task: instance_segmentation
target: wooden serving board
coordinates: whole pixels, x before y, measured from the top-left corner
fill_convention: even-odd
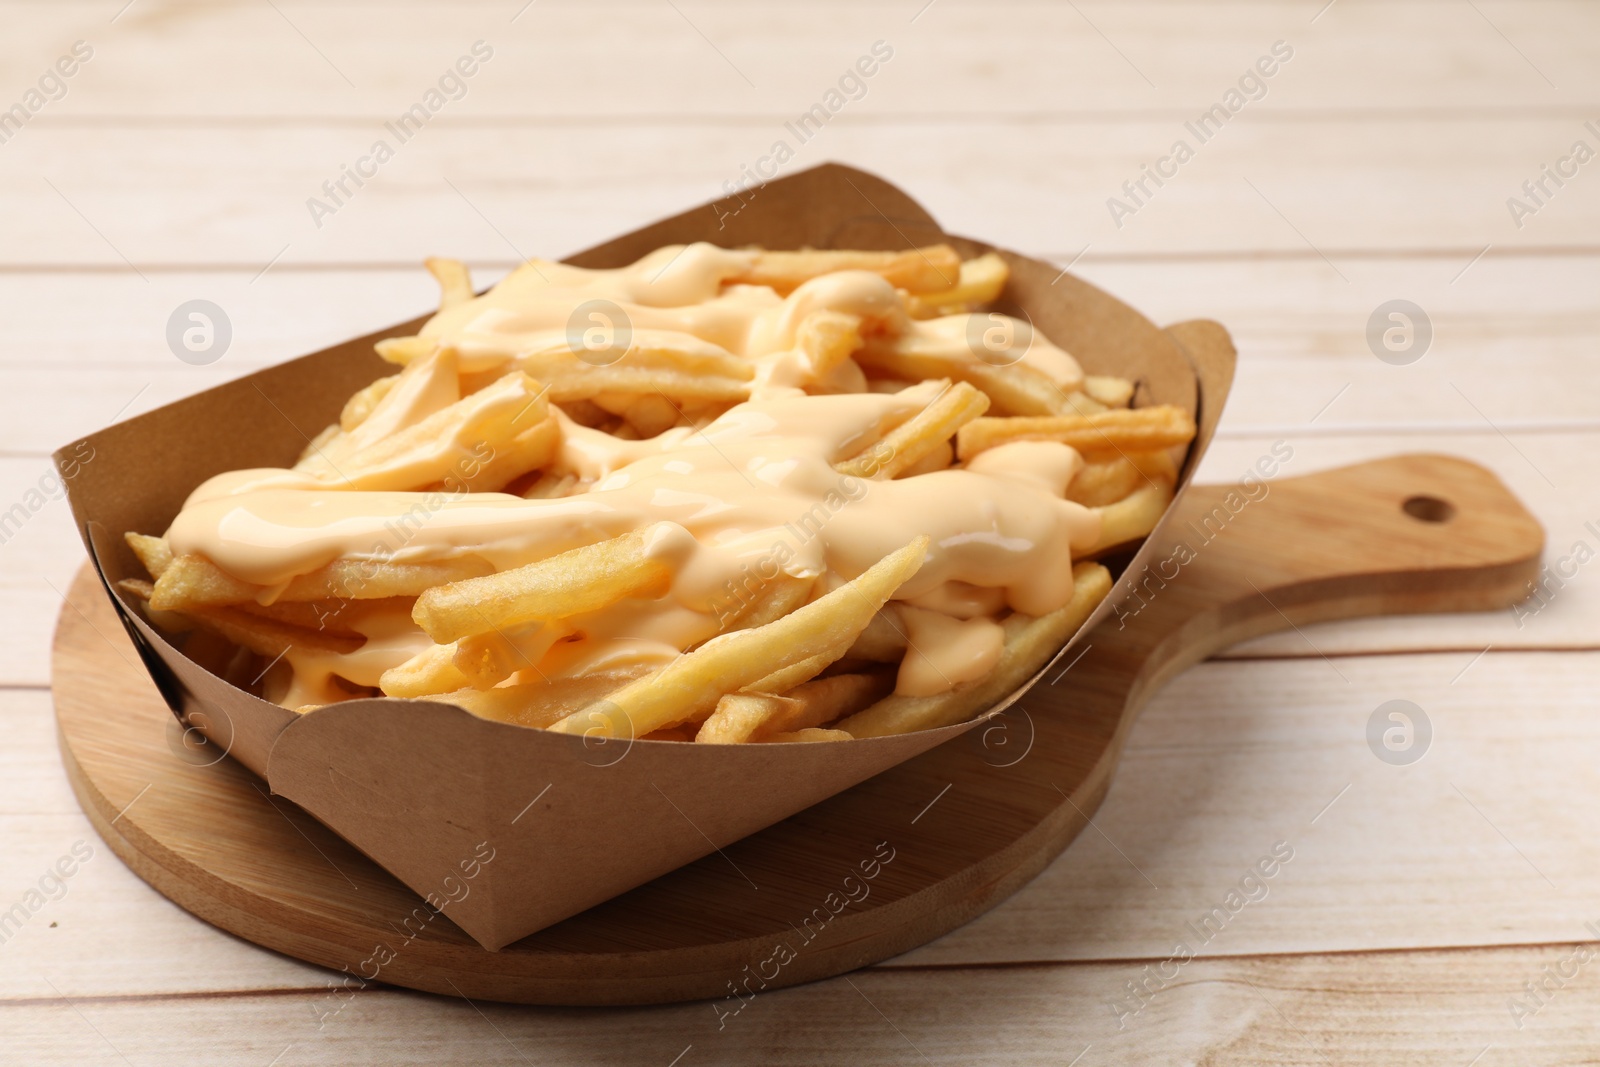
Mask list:
[[[191,744],[155,690],[90,567],[78,573],[56,632],[52,672],[63,762],[83,808],[111,849],[155,888],[206,921],[267,947],[363,978],[451,995],[542,1004],[620,1004],[721,997],[728,1012],[753,993],[845,972],[923,944],[996,905],[1038,873],[1075,838],[1105,796],[1127,732],[1152,693],[1182,669],[1232,642],[1293,625],[1365,614],[1492,609],[1520,600],[1536,573],[1544,535],[1539,524],[1491,473],[1466,461],[1438,455],[1408,455],[1266,484],[1192,487],[1180,501],[1137,596],[1086,638],[1077,657],[994,721],[744,840],[497,952],[486,952],[387,873],[236,764]]]

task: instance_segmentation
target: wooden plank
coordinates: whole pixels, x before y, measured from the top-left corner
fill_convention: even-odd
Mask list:
[[[0,170],[0,192],[14,208],[0,223],[1,263],[11,265],[229,264],[253,274],[268,263],[413,262],[430,253],[473,259],[571,251],[720,194],[744,165],[768,152],[782,128],[735,128],[700,121],[609,126],[601,137],[582,127],[480,129],[445,123],[414,136],[360,190],[348,182],[335,214],[313,217],[308,200],[335,203],[322,186],[367,152],[385,130],[290,126],[211,130],[43,127],[11,140]],[[1148,199],[1131,197],[1121,188],[1185,134],[1180,122],[1142,119],[1112,124],[940,120],[884,127],[845,115],[797,150],[790,170],[837,157],[900,181],[949,228],[1025,251],[1130,255],[1267,251],[1326,258],[1329,279],[1350,277],[1338,263],[1358,250],[1446,249],[1464,263],[1481,249],[1595,247],[1582,235],[1600,232],[1600,180],[1575,178],[1519,229],[1506,200],[1587,131],[1575,117],[1478,118],[1446,123],[1420,118],[1373,124],[1358,118],[1315,123],[1266,123],[1244,116],[1213,139]],[[976,165],[985,146],[1004,146],[1007,167]],[[1112,218],[1108,200],[1145,204],[1131,217]]]
[[[933,113],[1115,115],[1159,110],[1182,115],[1216,100],[1276,39],[1291,42],[1297,53],[1254,108],[1260,111],[1547,108],[1595,98],[1600,85],[1585,45],[1600,24],[1593,9],[1575,0],[1529,4],[1484,3],[1481,13],[1446,0],[1377,5],[1346,2],[1319,14],[1321,4],[1217,3],[1200,8],[1173,3],[977,4],[946,0],[920,12],[919,5],[830,3],[808,11],[779,4],[701,3],[672,6],[643,2],[598,5],[486,3],[400,6],[401,16],[385,18],[374,5],[286,3],[188,9],[139,3],[109,24],[103,5],[82,2],[27,8],[28,18],[0,52],[8,70],[39,70],[76,37],[91,39],[98,52],[50,117],[112,119],[202,115],[390,117],[407,107],[477,38],[492,44],[496,53],[449,114],[470,117],[531,117],[555,120],[696,113],[782,120],[805,110],[877,39],[888,41],[896,52],[855,106],[895,118]]]
[[[1465,260],[1447,257],[1397,261],[1368,258],[1346,262],[1347,285],[1317,262],[1111,263],[1080,265],[1080,272],[1164,324],[1194,317],[1213,317],[1230,327],[1241,354],[1223,433],[1299,433],[1312,418],[1315,433],[1465,430],[1535,428],[1600,427],[1600,398],[1592,388],[1551,389],[1549,382],[1572,379],[1589,355],[1600,317],[1591,295],[1600,284],[1600,257],[1497,258],[1491,254],[1452,285]],[[277,268],[258,278],[246,273],[152,273],[148,283],[120,273],[52,272],[6,278],[11,300],[6,344],[0,351],[8,387],[0,398],[0,452],[42,454],[113,419],[139,413],[260,368],[423,312],[437,301],[436,286],[418,265],[402,268],[331,273]],[[181,303],[199,296],[221,305],[231,322],[234,342],[218,362],[197,368],[175,358],[165,340],[166,319]],[[1398,295],[1420,303],[1435,335],[1428,353],[1410,366],[1393,366],[1376,359],[1366,338],[1367,321],[1377,307]],[[494,265],[475,273],[481,285],[496,279],[504,268]]]
[[[55,724],[47,691],[0,691],[0,715],[9,743],[0,750],[0,839],[5,840],[6,860],[0,873],[0,911],[22,902],[32,909],[25,923],[0,928],[6,965],[0,969],[0,1000],[36,995],[44,974],[74,996],[135,992],[224,991],[280,986],[316,987],[325,984],[329,972],[263,950],[215,930],[181,910],[135,876],[105,846],[78,807],[65,778],[57,750]],[[65,855],[73,871],[59,888],[53,880],[45,885],[42,902],[26,898]]]
[[[1294,853],[1264,885],[1265,896],[1239,913],[1207,949],[1219,955],[1529,943],[1581,939],[1599,889],[1600,851],[1585,823],[1586,805],[1572,801],[1600,731],[1586,705],[1598,654],[1492,653],[1475,663],[1466,655],[1203,664],[1156,697],[1132,733],[1121,769],[1095,825],[1040,877],[991,914],[904,958],[903,963],[946,965],[1025,960],[1159,959],[1281,841]],[[133,989],[235,988],[252,980],[246,962],[230,962],[214,980],[192,972],[190,945],[235,943],[165,905],[108,855],[48,915],[87,947],[115,940],[141,962]],[[0,805],[12,854],[0,900],[17,898],[85,829],[58,776],[45,693],[0,693],[0,706],[16,740],[11,760],[30,771],[0,783]],[[1424,709],[1434,731],[1426,756],[1410,767],[1385,764],[1368,747],[1365,730],[1375,708],[1389,699],[1409,699]],[[18,979],[61,964],[59,933],[35,922],[6,947]],[[127,991],[135,978],[96,957],[80,978],[96,995]]]
[[[904,958],[921,963],[1163,955],[1279,842],[1294,850],[1294,858],[1213,942],[1214,952],[1236,954],[1538,942],[1584,938],[1596,887],[1587,884],[1598,850],[1579,806],[1560,798],[1584,774],[1598,731],[1582,697],[1600,659],[1593,653],[1491,653],[1473,665],[1469,654],[1205,664],[1180,677],[1154,700],[1130,738],[1125,762],[1096,821],[1100,833],[1083,835],[1063,857],[1003,908]],[[1417,703],[1431,722],[1432,738],[1423,758],[1408,766],[1389,765],[1369,750],[1365,732],[1377,707],[1394,698]]]
[[[1237,480],[1277,439],[1287,442],[1296,454],[1281,470],[1286,475],[1373,458],[1402,450],[1444,452],[1470,458],[1494,470],[1547,528],[1547,544],[1540,596],[1511,611],[1329,623],[1246,642],[1224,656],[1339,655],[1388,651],[1453,649],[1473,655],[1492,645],[1495,649],[1594,648],[1600,645],[1600,573],[1581,561],[1600,554],[1600,514],[1586,460],[1600,444],[1593,433],[1502,433],[1486,426],[1481,432],[1312,437],[1289,428],[1256,436],[1218,439],[1204,463],[1202,480]]]
[[[1517,1028],[1506,1003],[1524,981],[1539,981],[1549,966],[1571,971],[1572,946],[1466,951],[1189,961],[1164,988],[1152,979],[1147,1007],[1118,1021],[1113,1005],[1127,983],[1146,980],[1142,965],[1076,965],[951,971],[875,970],[795,989],[759,993],[725,1020],[710,1003],[616,1011],[540,1010],[448,999],[375,988],[339,1000],[307,988],[196,1001],[182,997],[92,999],[46,971],[35,980],[30,999],[0,1003],[11,1049],[31,1065],[165,1061],[223,1064],[380,1062],[386,1064],[588,1064],[626,1049],[632,1063],[878,1064],[1003,1062],[1028,1065],[1194,1063],[1235,1065],[1418,1064],[1553,1064],[1583,1062],[1592,1054],[1593,1015],[1600,1002],[1592,976],[1583,967]]]

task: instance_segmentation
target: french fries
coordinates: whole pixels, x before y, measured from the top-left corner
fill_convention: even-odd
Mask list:
[[[924,295],[912,295],[907,301],[907,310],[912,317],[918,319],[933,318],[973,311],[998,299],[1009,277],[1009,268],[1001,256],[992,252],[960,263],[958,283],[949,289]]]
[[[888,673],[875,674],[839,674],[806,682],[778,696],[762,693],[736,693],[722,696],[712,714],[701,726],[695,737],[700,743],[737,743],[766,740],[814,729],[841,716],[861,709],[894,687]]]
[[[1145,452],[1187,444],[1196,431],[1192,418],[1184,409],[1169,405],[1131,410],[1111,410],[1091,415],[997,418],[978,419],[962,427],[957,436],[957,454],[965,462],[984,450],[1012,441],[1060,441],[1087,455]]]
[[[985,393],[998,410],[1016,415],[1049,415],[1076,410],[1073,398],[1082,394],[1065,392],[1041,373],[1022,363],[997,366],[984,362],[965,347],[954,348],[943,338],[914,337],[892,339],[873,339],[856,354],[856,359],[870,375],[913,381],[946,378],[968,383]]]
[[[963,426],[982,415],[989,405],[989,399],[967,382],[948,383],[935,400],[909,420],[897,427],[875,445],[849,460],[834,465],[841,473],[864,478],[889,479],[914,466],[935,450],[943,448],[948,440]]]
[[[402,663],[385,671],[380,677],[379,686],[385,695],[395,697],[426,697],[462,690],[473,686],[473,680],[457,667],[455,661],[457,646],[452,643],[447,645],[433,645]]]
[[[1197,430],[1188,411],[1165,405],[1133,407],[1146,393],[1127,378],[1085,374],[1023,319],[1000,315],[1012,268],[998,252],[967,260],[945,244],[903,251],[663,249],[649,264],[598,272],[553,263],[518,271],[481,297],[461,261],[429,258],[441,312],[415,336],[379,340],[377,353],[400,369],[357,390],[290,469],[207,485],[165,536],[128,532],[125,542],[150,577],[119,583],[157,626],[185,636],[186,651],[266,698],[302,711],[363,695],[439,701],[495,721],[587,737],[707,744],[830,743],[951,725],[984,711],[1025,682],[1081,627],[1112,584],[1097,558],[1151,533],[1174,498],[1182,452]],[[617,347],[591,352],[571,335],[602,300]],[[1068,446],[1011,450],[974,465],[972,458],[1015,441]],[[1025,553],[1027,565],[1004,569],[1006,553]]]
[[[294,648],[335,653],[351,653],[362,646],[364,639],[357,634],[307,628],[235,607],[214,607],[188,607],[179,613],[195,624],[221,636],[239,646],[266,657],[275,658]],[[152,600],[154,589],[149,583],[138,580],[124,580],[120,587],[148,603]]]
[[[844,741],[852,740],[853,736],[844,730],[823,728],[807,728],[796,731],[775,733],[755,739],[758,743],[783,743],[806,742]]]
[[[485,388],[355,451],[339,449],[337,437],[312,454],[300,469],[320,479],[350,490],[416,490],[444,482],[471,463],[486,447],[491,453],[516,447],[518,437],[548,419],[547,387],[519,371],[510,372]]]
[[[439,284],[441,289],[440,309],[449,308],[469,301],[474,296],[469,272],[465,264],[457,260],[438,257],[429,257],[423,261],[426,268]]]
[[[481,717],[529,727],[545,728],[642,676],[648,669],[635,667],[601,672],[580,677],[503,686],[485,690],[467,689],[431,697],[445,703],[454,704]]]
[[[1173,498],[1172,488],[1164,483],[1150,482],[1135,490],[1122,500],[1094,508],[1101,516],[1101,533],[1095,544],[1086,552],[1090,555],[1097,555],[1115,547],[1146,536],[1153,530]]]
[[[341,601],[415,596],[440,585],[489,574],[493,569],[482,557],[468,555],[433,562],[399,563],[381,560],[340,559],[293,579],[272,597],[273,601]],[[150,604],[156,610],[180,611],[195,607],[224,606],[264,600],[270,592],[267,587],[238,580],[199,554],[188,554],[172,558],[156,577]]]
[[[1080,563],[1073,568],[1074,586],[1071,600],[1056,612],[1037,618],[1014,614],[1002,622],[1006,640],[999,665],[982,679],[937,695],[916,697],[892,695],[841,721],[837,727],[858,739],[935,728],[960,722],[1004,697],[1041,668],[1055,650],[1078,629],[1111,588],[1111,573],[1096,563]]]
[[[862,322],[859,316],[837,311],[818,311],[806,316],[797,331],[796,347],[807,355],[813,374],[818,378],[824,378],[850,358],[862,344],[861,330]]]
[[[935,293],[954,289],[961,280],[961,259],[949,245],[936,245],[903,252],[877,252],[804,250],[792,252],[761,251],[756,253],[747,269],[727,280],[731,283],[769,286],[781,294],[787,294],[813,278],[836,271],[861,270],[879,274],[897,288],[912,293]]]
[[[634,331],[626,349],[616,353],[601,353],[598,358],[575,350],[564,334],[514,354],[515,366],[547,386],[551,402],[563,404],[615,395],[666,397],[682,403],[731,403],[747,398],[754,371],[748,362],[694,336],[670,331]]]
[[[652,539],[647,531],[635,531],[597,544],[583,547],[513,570],[436,587],[419,595],[412,619],[437,642],[444,643],[529,622],[561,619],[604,607],[624,598],[662,591],[673,575],[668,561],[652,553]]]
[[[724,695],[780,669],[817,655],[841,655],[894,592],[921,567],[929,542],[921,536],[842,587],[772,623],[718,637],[656,672],[617,691],[603,702],[552,724],[553,731],[591,736],[635,737],[708,715]]]
[[[400,376],[396,374],[380,378],[357,392],[347,402],[341,412],[339,423],[339,429],[346,433],[352,432],[366,420],[377,406],[398,383]]]

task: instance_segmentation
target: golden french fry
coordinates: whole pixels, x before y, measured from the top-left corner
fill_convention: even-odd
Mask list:
[[[1066,489],[1066,499],[1091,507],[1108,505],[1124,498],[1145,482],[1145,476],[1130,457],[1116,456],[1108,459],[1085,462]]]
[[[1095,544],[1084,554],[1097,554],[1112,548],[1146,536],[1152,531],[1174,498],[1172,488],[1168,484],[1147,482],[1120,501],[1093,509],[1101,516],[1101,533]]]
[[[989,448],[1012,441],[1043,440],[1064,442],[1086,456],[1108,453],[1145,452],[1187,444],[1196,433],[1192,417],[1184,409],[1170,405],[1159,405],[1146,408],[1108,411],[1090,415],[996,418],[979,418],[962,427],[957,436],[958,457],[964,461]]]
[[[1179,474],[1179,462],[1171,450],[1162,449],[1145,452],[1131,452],[1127,457],[1147,477],[1152,480],[1162,482],[1170,486],[1175,485]]]
[[[328,483],[329,487],[356,490],[415,490],[441,483],[476,463],[483,447],[507,448],[517,436],[543,422],[548,417],[548,404],[543,385],[519,371],[512,371],[485,388],[348,455],[336,458],[313,456],[301,469]],[[441,440],[450,443],[441,449]]]
[[[1099,401],[1084,391],[1071,391],[1064,394],[1056,414],[1087,416],[1110,410],[1112,406]]]
[[[556,623],[538,623],[532,625],[462,637],[454,643],[453,663],[473,687],[482,689],[491,688],[525,668],[537,671],[537,664],[551,646],[571,632],[569,628]]]
[[[938,450],[963,426],[982,415],[989,405],[989,398],[965,381],[950,384],[925,408],[893,430],[874,445],[851,459],[835,464],[835,468],[845,475],[882,480],[891,479]]]
[[[237,607],[187,607],[180,613],[194,624],[220,636],[236,645],[270,658],[278,658],[291,649],[347,654],[360,648],[367,640],[359,634],[307,628],[249,612]],[[135,579],[119,581],[119,588],[146,601],[147,608],[160,615],[165,612],[153,603],[155,585]]]
[[[743,693],[784,694],[814,678],[844,656],[852,644],[841,639],[812,655],[781,668],[743,687]],[[733,625],[724,627],[724,632],[761,626],[786,616],[807,599],[814,582],[809,580],[789,579],[789,585],[779,588],[753,610],[736,620]]]
[[[858,738],[905,733],[959,723],[993,705],[1042,668],[1111,590],[1111,575],[1105,568],[1092,562],[1074,565],[1074,588],[1070,602],[1055,612],[1036,618],[1015,614],[1001,622],[1007,638],[1000,662],[988,676],[938,695],[921,697],[891,695],[838,723],[837,727]]]
[[[784,694],[787,702],[756,726],[750,740],[762,740],[774,733],[784,733],[815,728],[861,710],[890,693],[894,687],[894,676],[887,671],[872,674],[848,673],[814,679]]]
[[[469,473],[454,472],[440,484],[448,492],[499,492],[514,480],[549,463],[554,457],[560,445],[561,433],[559,422],[554,418],[547,418],[542,422],[523,432],[504,444],[487,446],[492,450],[490,456]]]
[[[667,399],[680,412],[689,404],[732,404],[748,399],[750,379],[714,374],[699,374],[674,367],[655,367],[624,362],[607,366],[593,367],[578,365],[551,368],[546,378],[552,402],[565,405],[587,400],[593,401],[611,417],[622,416],[641,396],[654,396]]]
[[[613,415],[621,414],[641,396],[655,396],[695,402],[736,402],[747,398],[754,369],[749,362],[695,336],[671,330],[633,330],[625,352],[576,352],[565,334],[507,335],[495,352],[548,387],[550,401],[566,406],[616,393],[620,400],[613,405],[599,404]],[[569,416],[591,425],[570,407]],[[470,388],[472,376],[464,376],[464,388]],[[485,355],[474,348],[474,359]]]
[[[441,702],[454,704],[479,717],[528,727],[545,728],[617,690],[647,673],[649,668],[641,666],[551,681],[505,686],[484,690],[468,688],[432,697]]]
[[[845,741],[854,739],[852,735],[845,731],[836,729],[808,728],[796,731],[775,733],[756,739],[756,743],[783,743]]]
[[[907,649],[907,637],[901,624],[894,616],[895,606],[889,605],[875,616],[861,632],[845,654],[847,658],[886,663],[900,663]]]
[[[125,541],[144,567],[152,579],[158,579],[173,561],[173,553],[164,538],[128,532],[124,536]]]
[[[803,579],[782,575],[770,581],[758,584],[755,588],[738,587],[731,599],[718,605],[717,613],[720,633],[762,626],[786,615],[808,600],[815,584],[814,579]]]
[[[144,601],[148,602],[153,594],[153,586],[151,582],[141,579],[122,579],[117,582],[118,588]]]
[[[198,629],[195,620],[182,612],[158,610],[150,606],[149,602],[153,594],[153,583],[140,579],[121,579],[116,584],[120,590],[144,602],[145,615],[154,626],[169,634],[189,633]],[[201,631],[218,645],[228,644],[229,649],[233,647],[211,631]],[[185,651],[192,654],[192,641],[185,646]],[[226,657],[215,657],[218,666]]]
[[[1073,394],[1064,393],[1055,383],[1028,365],[1020,363],[1004,366],[989,365],[967,350],[953,350],[946,339],[924,340],[915,335],[894,338],[871,338],[855,354],[856,361],[873,376],[913,382],[934,379],[950,379],[969,383],[987,395],[996,409],[1007,414],[1034,415],[1056,414],[1071,407]]]
[[[948,469],[954,463],[954,441],[948,440],[936,444],[913,463],[899,471],[897,477],[912,477],[922,474]]]
[[[863,270],[879,274],[897,288],[913,293],[945,292],[957,285],[961,276],[961,260],[951,246],[941,244],[900,252],[799,250],[795,251],[756,251],[749,267],[739,274],[726,280],[726,284],[749,284],[770,286],[781,294],[787,294],[814,277],[841,270]]]
[[[274,601],[371,600],[393,597],[414,597],[434,586],[489,574],[493,568],[481,557],[473,555],[429,562],[397,563],[375,560],[336,560],[323,567],[292,579]],[[188,554],[176,557],[155,583],[152,605],[158,610],[183,610],[194,607],[231,605],[260,600],[267,588],[236,579],[200,555]]]
[[[550,401],[564,405],[595,398],[608,393],[635,396],[658,396],[681,402],[737,403],[749,397],[748,379],[720,375],[700,374],[669,367],[653,367],[624,361],[613,365],[594,367],[575,362],[565,365],[549,365],[541,378],[548,387]]]
[[[384,671],[379,680],[379,687],[386,696],[414,698],[437,696],[470,687],[474,683],[455,664],[454,659],[456,648],[454,644],[432,645],[400,665]]]
[[[620,367],[685,373],[692,376],[712,376],[748,381],[755,375],[749,362],[710,342],[690,334],[671,330],[643,328],[631,331],[625,351],[574,351],[573,342],[564,334],[542,334],[532,338],[509,334],[507,353],[524,372],[542,380],[573,372],[584,372]]]
[[[841,312],[824,310],[810,313],[802,321],[796,333],[796,347],[805,354],[816,378],[825,378],[851,356],[862,344],[861,329],[862,319],[858,316]]]
[[[734,692],[766,675],[841,644],[847,646],[897,589],[920,568],[930,540],[921,535],[850,582],[772,623],[720,636],[615,693],[605,701],[555,723],[550,729],[573,734],[636,737],[709,714],[723,694]]]
[[[1153,450],[1090,460],[1084,464],[1066,490],[1066,498],[1089,507],[1103,507],[1123,500],[1147,482],[1155,482],[1171,487],[1177,480],[1177,465],[1168,450]]]
[[[299,465],[301,469],[313,471],[342,470],[341,464],[351,464],[355,455],[459,401],[463,397],[459,353],[452,347],[441,347],[407,364],[399,374],[379,379],[358,392],[346,404],[340,415],[340,432],[323,442]]]
[[[186,612],[204,626],[211,628],[234,643],[262,655],[275,658],[287,649],[315,650],[342,654],[353,652],[365,643],[365,638],[356,634],[312,630],[279,622],[252,614],[237,607],[196,608]]]
[[[412,617],[436,642],[447,643],[460,638],[535,621],[557,619],[601,609],[628,596],[659,595],[672,579],[672,569],[666,561],[651,554],[653,527],[571,550],[526,566],[427,590],[418,599]]]
[[[265,588],[235,578],[200,555],[185,554],[172,558],[157,579],[150,599],[152,608],[159,611],[175,611],[198,607],[235,604],[255,600]]]
[[[748,742],[765,722],[775,717],[786,707],[799,703],[786,697],[767,694],[749,694],[737,693],[722,696],[713,712],[700,727],[694,738],[699,743],[730,744]]]
[[[426,268],[439,284],[441,288],[440,308],[444,309],[470,301],[474,295],[469,271],[465,264],[458,260],[439,257],[428,257],[424,262]]]
[[[750,694],[782,694],[814,678],[843,656],[844,652],[837,645],[819,654],[811,656],[765,676],[746,686],[743,691]]]
[[[464,555],[440,560],[406,563],[372,560],[341,559],[292,580],[278,599],[282,601],[335,599],[372,600],[393,597],[416,597],[424,591],[440,585],[485,575],[493,571],[492,565],[481,556]]]
[[[1133,381],[1116,377],[1091,375],[1084,378],[1083,391],[1090,397],[1107,408],[1127,408],[1131,402],[1135,388]]]
[[[307,629],[358,635],[362,623],[375,615],[408,612],[413,598],[397,596],[379,599],[365,599],[290,601],[280,600],[268,605],[246,601],[235,606],[248,614]]]
[[[439,345],[436,339],[417,336],[409,336],[383,339],[375,343],[374,347],[377,354],[387,362],[404,366],[427,355]]]
[[[1002,257],[992,252],[960,263],[958,284],[951,289],[924,296],[912,295],[907,299],[907,310],[914,319],[926,319],[967,312],[998,299],[1009,278],[1009,268]]]
[[[339,423],[342,430],[347,433],[357,428],[399,381],[400,376],[396,374],[380,378],[352,395],[345,405],[341,412]]]

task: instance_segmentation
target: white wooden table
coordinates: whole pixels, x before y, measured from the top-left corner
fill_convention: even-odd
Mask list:
[[[425,309],[435,297],[419,259],[454,254],[489,281],[524,255],[558,256],[715,195],[784,139],[795,152],[788,169],[836,158],[880,172],[918,196],[949,228],[1063,263],[1162,321],[1213,316],[1235,332],[1240,377],[1203,477],[1232,480],[1279,440],[1294,450],[1284,476],[1406,449],[1456,452],[1494,468],[1547,524],[1551,560],[1600,551],[1600,496],[1590,451],[1600,445],[1600,162],[1571,159],[1574,141],[1600,152],[1600,8],[1580,2],[1175,2],[783,4],[658,0],[614,4],[243,1],[229,6],[95,0],[0,5],[0,109],[16,102],[81,39],[93,52],[0,148],[0,566],[5,628],[0,657],[0,911],[26,903],[0,947],[0,1061],[19,1064],[600,1063],[1336,1063],[1525,1064],[1591,1061],[1600,1045],[1600,964],[1589,959],[1600,915],[1599,728],[1600,562],[1574,566],[1537,612],[1342,623],[1264,639],[1184,674],[1146,712],[1095,829],[1010,902],[934,944],[849,977],[763,996],[721,1032],[707,1004],[614,1011],[521,1009],[373,988],[325,1019],[331,975],[219,933],[166,902],[111,857],[77,809],[54,750],[47,650],[60,595],[84,556],[48,475],[50,450],[106,423]],[[1295,855],[1256,902],[1134,1014],[1110,1006],[1171,954],[1175,940],[1279,840]],[[305,203],[358,159],[480,39],[494,54],[319,227]],[[175,359],[164,336],[173,308],[198,297],[222,306],[234,333],[224,357],[203,367]],[[1397,697],[1425,708],[1434,735],[1424,759],[1403,767],[1379,760],[1365,739],[1374,708]],[[1434,336],[1423,358],[1393,366],[1368,347],[1368,317],[1393,298],[1424,308]],[[806,144],[786,128],[880,40],[894,53]],[[1187,128],[1281,40],[1294,52],[1204,144]],[[1196,151],[1137,202],[1121,190],[1183,138]],[[29,892],[74,847],[94,854],[31,910]]]

